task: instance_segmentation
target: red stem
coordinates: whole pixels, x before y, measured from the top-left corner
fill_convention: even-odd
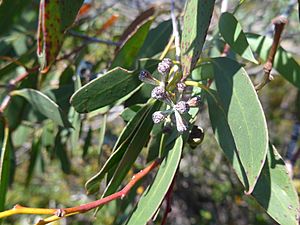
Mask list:
[[[82,213],[98,207],[111,201],[119,198],[122,199],[126,196],[131,189],[136,183],[150,172],[160,164],[160,160],[156,160],[144,169],[139,172],[133,176],[131,180],[122,190],[104,198],[89,203],[74,207],[60,209],[55,212],[55,215],[63,216],[67,214],[79,212]]]
[[[278,16],[272,20],[272,22],[275,26],[275,31],[271,48],[269,52],[267,60],[264,66],[264,78],[262,82],[255,87],[255,88],[257,91],[263,88],[268,82],[272,80],[272,76],[270,75],[273,65],[274,60],[279,44],[282,33],[284,28],[287,23],[287,18],[283,16]]]

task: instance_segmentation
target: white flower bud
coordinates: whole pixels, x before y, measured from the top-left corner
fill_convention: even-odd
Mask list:
[[[154,88],[151,93],[151,97],[155,99],[162,100],[166,99],[167,97],[164,87],[160,86],[158,86]]]
[[[152,118],[152,119],[155,124],[160,123],[164,121],[167,115],[167,114],[161,111],[157,111],[153,113]]]
[[[188,102],[183,101],[179,101],[176,105],[174,105],[173,109],[177,111],[181,114],[182,114],[188,111],[190,107],[189,106],[187,103]]]
[[[167,76],[165,75],[169,74],[170,71],[173,65],[172,60],[168,58],[164,58],[158,65],[158,69],[157,67],[158,72],[162,74],[163,76]]]
[[[197,97],[194,97],[188,100],[187,103],[190,107],[198,107],[200,104],[201,98],[199,96],[195,96]]]
[[[176,127],[178,131],[179,132],[183,132],[187,130],[187,124],[180,114],[179,113],[179,112],[175,110],[175,117],[176,123]]]
[[[184,83],[180,82],[178,83],[177,84],[177,90],[181,93],[185,90],[186,86]]]

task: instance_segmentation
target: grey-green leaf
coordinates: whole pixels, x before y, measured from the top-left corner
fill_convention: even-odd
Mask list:
[[[140,86],[141,82],[139,81],[137,72],[129,71],[118,67],[109,71],[104,75],[93,80],[76,91],[71,98],[71,103],[77,112],[84,113],[90,112],[99,108],[112,104],[130,93],[134,91]]]
[[[112,155],[109,158],[105,163],[99,172],[90,179],[87,181],[85,186],[88,194],[91,194],[96,192],[100,187],[100,183],[103,178],[104,178],[105,174],[113,168],[120,161],[126,150],[128,145],[132,139],[141,122],[143,121],[151,105],[147,104],[139,110],[136,114],[128,123],[119,137],[114,147]]]
[[[300,88],[300,66],[292,56],[292,55],[285,50],[281,47],[280,46],[277,50],[274,60],[273,66],[284,78],[297,87]],[[268,56],[269,51],[272,44],[272,39],[264,36],[262,36],[255,34],[247,34],[247,38],[249,43],[251,47],[259,56],[263,61],[266,61]]]
[[[246,37],[239,22],[238,21],[231,13],[226,12],[221,15],[221,16],[219,20],[219,29],[220,33],[224,39],[225,41],[234,51],[245,59],[257,64],[258,63],[253,54]]]
[[[182,152],[183,145],[183,141],[181,136],[179,136],[176,141],[174,146],[167,154],[161,165],[153,183],[146,189],[133,213],[129,219],[126,224],[129,225],[138,225],[136,224],[142,225],[146,224],[153,216],[157,210],[160,206],[169,188],[176,173],[177,168],[179,164]]]
[[[6,197],[8,186],[9,181],[10,165],[9,153],[10,149],[8,148],[9,144],[9,128],[4,125],[3,127],[1,122],[1,132],[1,139],[0,162],[0,211],[4,211]]]
[[[255,90],[251,81],[245,70],[236,62],[228,58],[216,58],[212,60],[214,67],[214,73],[217,95],[213,99],[210,95],[208,99],[210,117],[213,129],[221,147],[231,162],[234,158],[238,158],[234,155],[237,154],[245,171],[249,186],[248,189],[248,193],[252,192],[259,176],[266,157],[268,146],[268,135],[266,122],[264,113]]]
[[[150,30],[146,38],[142,47],[139,52],[138,57],[139,58],[145,58],[152,57],[160,52],[162,52],[167,44],[172,33],[172,25],[171,20],[168,20],[161,23],[156,27]]]
[[[133,33],[132,36],[128,38],[128,39],[118,52],[113,61],[110,67],[111,68],[113,68],[118,66],[123,67],[127,69],[133,69],[134,63],[136,59],[140,49],[142,46],[146,38],[153,20],[153,18],[152,18],[137,28],[136,32]]]
[[[293,185],[293,183],[288,174],[288,172],[284,162],[275,148],[270,143],[266,161],[260,176],[258,180],[255,188],[252,194],[258,202],[267,212],[270,216],[280,224],[293,225],[299,224],[299,201],[297,193]]]
[[[35,109],[48,118],[52,120],[59,125],[63,127],[72,127],[72,126],[68,120],[67,116],[65,115],[58,105],[47,96],[41,92],[33,89],[23,89],[19,90],[16,90],[12,92],[11,93],[12,96],[16,95],[24,97],[32,106]]]
[[[155,101],[150,108],[134,134],[131,140],[127,145],[126,150],[115,171],[109,183],[104,192],[103,197],[114,193],[118,188],[123,180],[126,176],[132,165],[134,163],[142,149],[145,145],[149,139],[149,135],[153,126],[152,114],[160,108],[161,102]]]
[[[190,0],[187,2],[186,9],[184,15],[182,36],[181,45],[181,58],[183,74],[184,77],[187,77],[194,68],[201,54],[204,42],[206,37],[212,14],[214,8],[215,0]]]

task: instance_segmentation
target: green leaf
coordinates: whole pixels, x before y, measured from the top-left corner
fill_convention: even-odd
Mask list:
[[[258,64],[253,54],[246,37],[239,22],[238,21],[231,13],[226,12],[221,15],[221,16],[219,20],[219,29],[220,33],[224,39],[225,41],[234,51],[245,59],[257,64]]]
[[[71,130],[70,138],[72,149],[74,149],[78,148],[78,144],[80,133],[81,122],[80,115],[74,108],[75,107],[71,107],[69,113],[68,117],[72,124],[72,127],[75,128]],[[77,74],[73,76],[75,77],[74,84],[74,90],[77,91],[81,87],[81,83],[80,76]]]
[[[59,125],[65,127],[72,127],[66,116],[55,102],[52,101],[49,97],[42,93],[36,90],[32,89],[22,89],[20,90],[16,90],[12,92],[11,93],[12,96],[18,95],[24,97],[32,106],[35,109],[48,118],[52,120]]]
[[[139,58],[149,58],[163,51],[169,40],[172,33],[172,24],[171,20],[168,20],[161,23],[156,27],[150,30],[139,52],[138,57]]]
[[[66,142],[66,134],[65,130],[60,129],[57,134],[55,138],[54,150],[56,155],[60,161],[62,170],[64,173],[69,174],[71,171],[71,162],[67,153]]]
[[[113,61],[110,67],[111,68],[113,68],[118,66],[123,67],[127,69],[133,69],[134,63],[135,62],[140,49],[142,47],[145,40],[149,31],[151,25],[153,21],[153,19],[151,19],[145,22],[137,28],[136,32],[132,34],[132,35],[125,43],[118,52]]]
[[[212,79],[213,77],[213,66],[211,62],[203,62],[193,70],[191,75],[192,79],[192,80],[199,81],[203,80]]]
[[[0,132],[2,133],[1,138],[3,138],[1,141],[0,162],[0,211],[4,211],[5,207],[5,201],[8,187],[9,183],[10,163],[10,158],[9,139],[9,128],[4,126],[1,122],[1,131]]]
[[[280,46],[277,50],[274,60],[273,67],[287,80],[295,86],[299,88],[300,88],[300,66],[292,56],[291,54],[286,51],[281,47]],[[262,36],[255,34],[247,34],[247,38],[249,43],[251,47],[259,56],[263,61],[266,61],[268,56],[269,51],[272,44],[272,39],[264,36]]]
[[[109,71],[104,75],[93,80],[75,92],[71,98],[71,104],[74,106],[75,110],[81,113],[85,113],[90,112],[99,108],[112,104],[118,100],[134,91],[138,88],[141,83],[138,78],[137,72],[129,71],[118,67]]]
[[[42,140],[40,136],[36,137],[35,137],[32,144],[30,154],[29,166],[28,167],[26,181],[26,186],[28,187],[29,184],[34,173],[34,171],[38,158],[40,154],[41,146],[41,142]]]
[[[41,0],[40,5],[38,26],[37,37],[37,54],[40,60],[41,68],[41,72],[45,74],[49,70],[51,65],[55,62],[56,57],[58,54],[62,45],[64,38],[65,31],[67,30],[74,21],[81,6],[84,0],[75,0],[51,1]]]
[[[0,32],[1,34],[6,32],[12,28],[14,23],[17,23],[22,17],[20,16],[22,12],[23,9],[31,3],[29,0],[13,0],[15,1],[4,0],[0,6],[0,25],[1,29]]]
[[[94,193],[99,190],[101,181],[104,177],[106,173],[110,171],[121,159],[125,152],[135,133],[147,114],[151,106],[150,104],[147,104],[139,110],[133,118],[129,121],[127,125],[123,130],[116,143],[114,147],[112,155],[109,158],[99,172],[90,179],[87,181],[85,186],[88,194],[90,194]]]
[[[213,58],[214,70],[214,74],[216,86],[216,92],[212,92],[208,95],[209,113],[213,129],[220,146],[229,160],[232,164],[242,182],[248,190],[248,194],[252,192],[259,176],[266,157],[268,146],[268,135],[266,122],[264,113],[255,90],[245,70],[236,62],[228,58]],[[243,174],[239,160],[240,160],[245,173]],[[244,175],[247,177],[247,183]]]
[[[51,1],[41,0],[40,3],[39,20],[38,25],[37,46],[37,54],[40,60],[41,68],[41,72],[47,72],[52,64],[53,64],[60,49],[62,45],[63,41],[63,34],[61,31],[61,16],[59,8],[59,1]]]
[[[204,42],[206,37],[212,14],[214,8],[215,0],[188,0],[186,8],[184,15],[183,24],[182,38],[181,43],[181,58],[183,74],[184,78],[188,76],[194,68],[201,54]]]
[[[123,156],[119,163],[102,196],[103,197],[107,196],[113,193],[117,190],[120,185],[138,156],[140,152],[149,139],[149,135],[153,126],[152,114],[160,108],[161,102],[155,101],[151,107],[147,112],[147,113],[134,134],[131,141],[127,144],[126,151]]]
[[[181,135],[177,139],[173,148],[169,150],[160,167],[154,181],[153,182],[150,187],[147,188],[142,196],[139,201],[137,206],[129,219],[126,224],[129,225],[135,225],[137,224],[142,225],[146,224],[153,216],[160,206],[169,188],[176,173],[177,168],[179,164],[183,147],[183,143]]]
[[[153,161],[154,160],[159,157],[160,154],[161,140],[162,142],[164,124],[162,123],[160,124],[156,124],[154,125],[152,130],[150,136],[151,137],[147,146],[148,153],[147,158],[147,162]]]
[[[142,104],[135,104],[137,105],[133,105],[127,108],[122,112],[120,116],[122,117],[124,121],[130,121],[143,106]]]
[[[258,202],[267,212],[272,218],[280,224],[296,225],[300,223],[298,221],[299,217],[299,202],[298,195],[289,176],[288,171],[286,167],[284,162],[275,148],[275,147],[270,144],[265,164],[252,194],[253,196]]]

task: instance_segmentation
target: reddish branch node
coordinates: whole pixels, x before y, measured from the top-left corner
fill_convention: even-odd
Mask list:
[[[264,66],[264,77],[262,82],[255,86],[255,89],[258,91],[263,88],[266,84],[272,80],[273,78],[271,74],[271,69],[272,71],[274,59],[279,45],[281,36],[284,28],[288,21],[286,17],[281,15],[273,19],[272,22],[275,26],[275,30],[272,45],[268,55],[267,61]]]

